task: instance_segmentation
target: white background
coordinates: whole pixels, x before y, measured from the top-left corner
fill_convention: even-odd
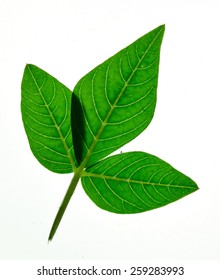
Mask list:
[[[220,158],[219,138],[220,102],[220,31],[220,6],[215,1],[123,0],[102,1],[98,0],[18,0],[0,0],[0,165],[0,259],[51,259],[104,260],[191,259],[204,260],[220,259],[220,182],[219,178]],[[72,175],[61,175],[50,172],[40,165],[31,153],[22,124],[20,109],[20,85],[25,64],[32,63],[47,71],[71,89],[81,77],[97,65],[138,38],[161,24],[166,24],[166,31],[162,47],[158,93],[158,101],[155,116],[148,129],[132,142],[119,151],[141,150],[158,156],[195,180],[201,190],[165,207],[137,215],[116,215],[99,209],[89,199],[79,184],[76,190],[53,241],[48,245],[47,240],[52,222],[71,179]]]

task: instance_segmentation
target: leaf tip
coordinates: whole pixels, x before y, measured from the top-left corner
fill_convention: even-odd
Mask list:
[[[150,32],[148,34],[152,32],[155,33],[155,31],[157,35],[161,34],[160,35],[159,37],[161,38],[161,41],[163,37],[165,32],[165,24],[161,24],[163,25],[160,25]]]
[[[161,29],[161,30],[164,34],[165,30],[165,24],[160,25],[158,28]]]
[[[26,63],[25,68],[25,69],[36,68],[36,66],[35,65],[30,63]]]
[[[26,64],[24,70],[24,75],[29,72],[34,65],[27,63]]]
[[[196,182],[194,180],[193,183],[194,184],[193,187],[193,192],[200,190],[199,189],[199,188]]]
[[[199,190],[200,189],[196,183],[195,184],[195,191]]]

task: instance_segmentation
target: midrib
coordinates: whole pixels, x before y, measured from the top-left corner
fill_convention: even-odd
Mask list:
[[[176,185],[172,185],[157,183],[142,181],[141,181],[130,179],[123,178],[111,176],[101,174],[97,174],[84,171],[83,170],[82,177],[94,177],[99,178],[105,180],[111,180],[119,182],[134,183],[146,185],[156,186],[169,187],[176,188],[180,188],[195,189],[194,187],[188,186]]]

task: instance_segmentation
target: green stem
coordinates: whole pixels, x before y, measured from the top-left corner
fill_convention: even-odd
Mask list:
[[[49,236],[48,241],[51,241],[53,238],[61,221],[65,211],[72,196],[79,180],[80,179],[81,171],[77,169],[72,180],[65,195],[60,207],[53,223]]]

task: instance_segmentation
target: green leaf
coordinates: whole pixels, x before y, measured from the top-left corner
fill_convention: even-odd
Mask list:
[[[70,111],[72,94],[70,90],[57,80],[47,73],[34,65],[26,65],[24,72],[22,83],[22,94],[21,107],[22,117],[26,133],[29,141],[30,147],[34,155],[43,166],[56,173],[71,173],[75,167],[75,157],[73,149],[72,136],[70,122]]]
[[[166,205],[179,199],[197,190],[198,188],[195,182],[175,169],[170,165],[162,160],[152,155],[142,152],[131,152],[127,153],[121,154],[115,156],[111,156],[103,160],[94,166],[87,168],[83,175],[82,180],[83,188],[92,201],[99,207],[108,211],[122,214],[137,213],[154,209]]]
[[[142,37],[110,58],[83,77],[77,84],[72,95],[70,90],[49,74],[34,65],[27,65],[25,69],[22,84],[22,94],[21,107],[23,122],[32,152],[41,164],[53,172],[62,173],[75,172],[55,218],[49,236],[49,241],[53,238],[71,198],[80,179],[81,179],[84,190],[97,206],[108,211],[122,214],[143,212],[160,207],[175,201],[199,189],[195,182],[175,169],[169,164],[154,156],[141,152],[133,152],[106,157],[113,152],[139,135],[149,124],[153,117],[156,104],[156,95],[158,80],[160,49],[165,27],[162,25]]]
[[[165,27],[160,25],[159,27],[145,35],[97,67],[86,75],[79,81],[74,89],[75,96],[73,100],[72,109],[72,129],[75,153],[79,165],[90,166],[119,148],[133,139],[143,131],[149,124],[153,118],[156,102],[156,94],[158,79],[158,71],[159,65],[160,49]],[[75,99],[81,104],[81,109],[77,109]]]

